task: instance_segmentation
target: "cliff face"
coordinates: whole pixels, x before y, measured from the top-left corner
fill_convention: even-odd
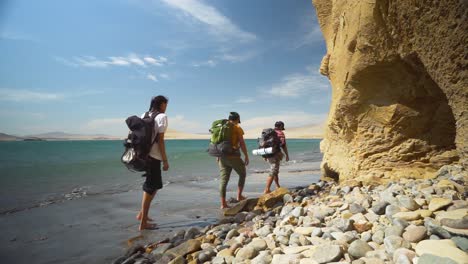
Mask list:
[[[468,0],[427,1],[407,0],[313,0],[327,47],[327,53],[323,58],[320,71],[330,79],[333,91],[332,102],[325,137],[320,146],[324,156],[322,167],[324,175],[342,180],[358,178],[367,181],[405,177],[431,177],[437,169],[444,165],[459,162],[467,169],[468,145],[468,67]]]

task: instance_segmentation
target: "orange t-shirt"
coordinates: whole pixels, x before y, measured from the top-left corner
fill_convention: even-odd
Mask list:
[[[238,124],[233,126],[232,137],[232,147],[235,149],[239,149],[240,147],[240,137],[244,135],[244,131]]]

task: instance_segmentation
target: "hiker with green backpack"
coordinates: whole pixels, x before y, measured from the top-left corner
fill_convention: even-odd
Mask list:
[[[210,155],[217,157],[217,160],[220,171],[220,187],[221,209],[227,208],[229,207],[226,201],[226,188],[229,181],[232,170],[234,169],[239,176],[237,198],[238,201],[244,200],[245,198],[242,194],[245,182],[246,174],[246,167],[249,163],[249,158],[245,142],[243,137],[244,133],[243,129],[239,126],[240,122],[240,115],[236,112],[230,112],[228,120],[224,119],[213,122],[212,127],[210,131],[212,135],[208,151]],[[242,160],[240,150],[244,155],[245,160]]]

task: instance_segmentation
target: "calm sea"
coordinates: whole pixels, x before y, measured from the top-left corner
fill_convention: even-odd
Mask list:
[[[141,188],[141,174],[131,172],[126,169],[120,161],[123,148],[122,141],[20,141],[16,142],[0,142],[0,214],[8,213],[45,205],[70,199],[77,199],[83,196],[109,194],[128,191],[137,188]],[[207,140],[168,140],[167,145],[168,158],[170,162],[170,171],[162,175],[166,184],[190,181],[203,181],[216,179],[218,175],[218,167],[213,158],[206,153]],[[305,140],[288,140],[288,146],[291,162],[299,163],[304,162],[319,161],[323,158],[319,150],[319,140],[315,139]],[[266,170],[268,166],[261,158],[250,154],[251,163],[248,169],[248,174]],[[257,146],[256,140],[247,140],[247,145],[249,152]]]

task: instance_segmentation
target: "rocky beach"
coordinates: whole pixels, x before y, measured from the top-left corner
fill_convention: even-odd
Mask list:
[[[348,181],[346,185],[338,185],[331,181],[321,181],[306,187],[289,189],[281,188],[258,198],[250,198],[234,205],[224,212],[225,217],[216,224],[201,229],[193,228],[181,230],[159,241],[153,241],[145,245],[129,242],[131,246],[126,255],[115,260],[114,264],[145,263],[218,263],[250,263],[254,264],[267,263],[281,264],[286,263],[314,264],[319,263],[361,264],[380,263],[468,263],[468,201],[466,200],[468,176],[461,166],[442,166],[434,179],[405,180],[364,186],[358,181]]]

